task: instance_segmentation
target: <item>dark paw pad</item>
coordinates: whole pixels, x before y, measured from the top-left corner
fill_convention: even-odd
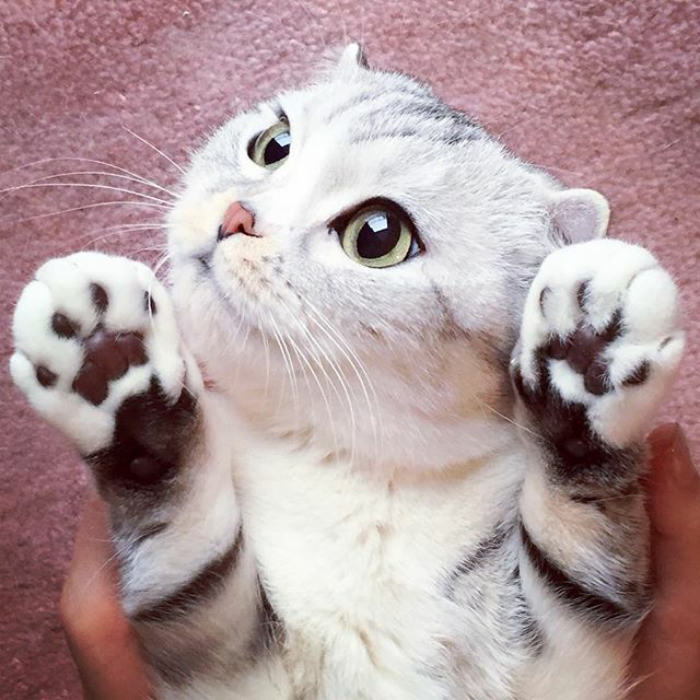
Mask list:
[[[117,411],[115,429],[112,446],[100,452],[86,457],[96,470],[99,482],[105,486],[114,485],[131,488],[158,487],[171,481],[182,462],[186,447],[191,441],[196,422],[196,400],[187,390],[183,390],[179,398],[175,402],[164,393],[158,381],[154,377],[147,392],[127,398]]]
[[[579,374],[583,375],[586,391],[599,396],[611,391],[613,387],[608,376],[608,366],[604,356],[605,351],[609,344],[619,337],[622,331],[622,321],[621,312],[617,311],[605,329],[598,331],[585,321],[579,324],[575,331],[566,338],[552,337],[543,350],[546,356],[553,359],[564,360]],[[587,290],[586,283],[582,283],[578,291],[578,297],[579,305],[584,308]]]
[[[73,389],[84,398],[95,405],[99,405],[108,396],[108,383],[123,376],[131,366],[146,364],[147,359],[141,334],[136,332],[118,333],[108,333],[99,325],[95,330],[84,342],[85,355],[83,364],[73,383]]]

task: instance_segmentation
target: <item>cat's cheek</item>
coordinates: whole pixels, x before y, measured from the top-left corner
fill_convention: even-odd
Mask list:
[[[197,193],[187,194],[180,198],[167,220],[168,228],[168,245],[171,253],[178,256],[195,257],[205,252],[211,252],[215,246],[217,231],[223,220],[225,212],[231,203],[239,200],[239,193],[234,187],[212,195],[206,195]]]

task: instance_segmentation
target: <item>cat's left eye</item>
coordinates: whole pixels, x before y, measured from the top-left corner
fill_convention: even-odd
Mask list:
[[[291,144],[291,133],[288,121],[282,118],[275,124],[258,135],[252,143],[249,152],[250,157],[256,164],[269,169],[275,169],[281,166],[289,155]]]
[[[399,206],[385,201],[380,201],[363,206],[346,221],[336,223],[332,227],[339,234],[343,251],[353,260],[367,267],[382,268],[396,265],[419,253],[422,247],[411,220]]]

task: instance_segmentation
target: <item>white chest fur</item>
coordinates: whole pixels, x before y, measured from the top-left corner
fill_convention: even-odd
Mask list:
[[[441,698],[448,664],[446,650],[459,644],[461,613],[446,594],[446,582],[465,552],[469,552],[513,508],[520,475],[512,457],[470,463],[443,474],[397,475],[390,479],[350,469],[346,464],[323,464],[312,448],[290,449],[289,443],[274,443],[248,435],[249,439],[237,446],[236,477],[247,534],[256,552],[273,606],[284,620],[288,663],[297,689],[335,698],[333,689],[344,688],[344,697]]]

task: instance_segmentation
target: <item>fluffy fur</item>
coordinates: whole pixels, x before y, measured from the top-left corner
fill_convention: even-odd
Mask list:
[[[194,157],[169,223],[170,279],[166,290],[146,267],[125,259],[85,253],[47,262],[22,294],[15,313],[12,376],[40,414],[63,430],[84,454],[109,505],[121,567],[124,608],[134,623],[163,698],[561,700],[622,698],[632,635],[647,606],[646,523],[636,479],[644,468],[640,440],[673,377],[682,348],[674,283],[647,251],[603,238],[609,214],[604,197],[587,189],[568,189],[512,156],[471,119],[439,102],[429,88],[403,75],[370,70],[354,45],[304,89],[282,94],[225,124]],[[426,250],[391,269],[367,268],[348,258],[328,223],[341,213],[376,196],[391,199],[410,212]],[[293,143],[288,160],[277,170],[263,169],[249,158],[249,142],[283,114],[289,119]],[[257,237],[241,235],[216,240],[225,211],[236,200],[254,212]],[[122,333],[140,332],[146,353],[107,375]],[[87,376],[86,358],[100,365],[108,396],[99,402],[86,400],[75,377]],[[71,333],[58,334],[55,313],[71,319]]]

